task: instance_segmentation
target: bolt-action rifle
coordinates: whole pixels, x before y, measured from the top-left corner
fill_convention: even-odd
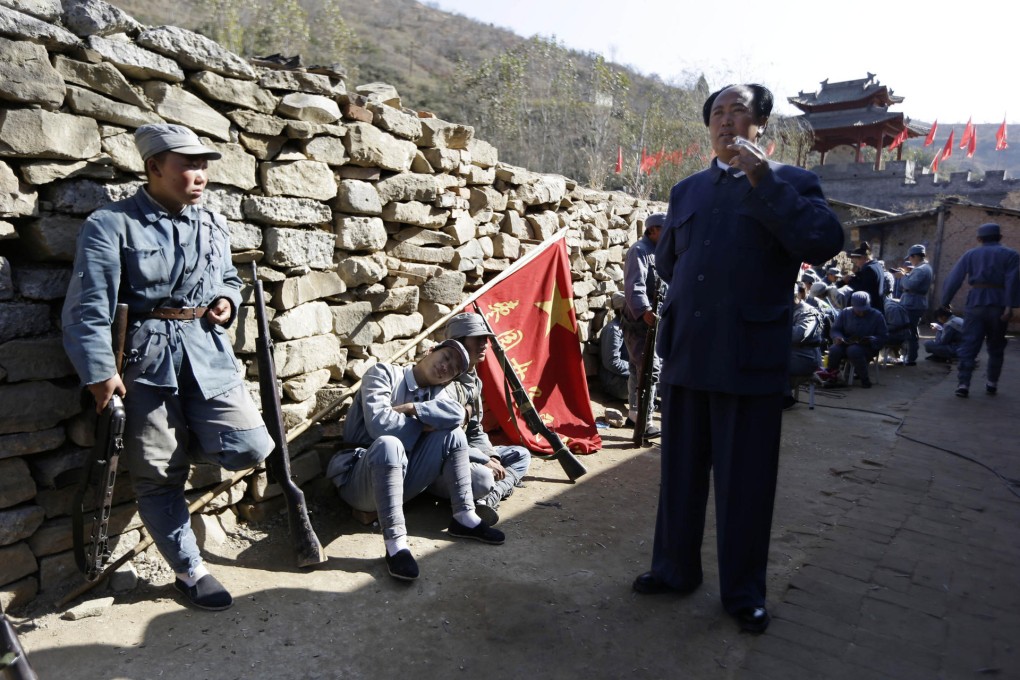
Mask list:
[[[274,449],[267,459],[267,464],[271,477],[282,489],[287,505],[290,532],[298,558],[298,565],[302,567],[318,564],[326,560],[319,540],[311,524],[303,492],[292,478],[286,434],[284,429],[280,396],[277,390],[277,379],[262,282],[258,279],[256,263],[252,263],[251,269],[254,291],[254,304],[258,331],[256,349],[263,420],[274,443]]]
[[[646,331],[641,371],[638,380],[637,392],[638,396],[637,415],[634,427],[633,442],[635,446],[648,446],[650,442],[645,437],[645,431],[650,418],[652,395],[656,337],[659,320],[658,313],[660,290],[660,284],[657,276],[655,276],[651,301],[651,307],[654,317],[652,324]]]
[[[126,419],[123,401],[119,395],[114,394],[97,420],[94,445],[84,468],[72,504],[72,525],[74,554],[77,566],[89,582],[96,579],[111,556],[108,544],[108,529],[119,457],[124,447],[123,440]],[[122,303],[117,305],[111,328],[111,339],[113,344],[117,374],[121,375],[128,317],[128,306]],[[91,513],[88,544],[85,541],[85,513]],[[86,499],[90,485],[95,488],[86,505]]]
[[[506,384],[528,429],[535,435],[545,437],[555,452],[550,455],[535,455],[540,458],[557,460],[570,479],[575,480],[587,473],[587,469],[565,446],[559,436],[542,421],[535,406],[511,364],[477,302],[473,302],[474,309],[484,321],[489,331],[493,332],[492,349],[503,371]],[[512,412],[512,406],[508,401],[507,406]]]

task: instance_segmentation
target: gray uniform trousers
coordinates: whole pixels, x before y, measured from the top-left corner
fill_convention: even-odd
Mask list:
[[[394,539],[407,534],[402,505],[424,491],[442,475],[445,488],[452,489],[451,506],[454,513],[470,510],[474,507],[471,485],[471,476],[467,441],[463,429],[457,428],[424,432],[410,451],[406,451],[399,438],[389,435],[380,436],[366,449],[359,449],[354,464],[339,490],[340,497],[353,508],[366,512],[377,511],[384,539]],[[326,476],[334,477],[337,471],[329,469]],[[343,456],[333,458],[339,464]]]
[[[233,471],[250,468],[265,460],[274,447],[262,419],[245,387],[240,385],[216,397],[204,398],[186,360],[178,377],[179,387],[177,394],[171,389],[131,383],[124,401],[126,414],[124,454],[136,494],[140,516],[156,545],[175,573],[191,573],[202,562],[185,500],[185,487],[191,463],[211,463]]]

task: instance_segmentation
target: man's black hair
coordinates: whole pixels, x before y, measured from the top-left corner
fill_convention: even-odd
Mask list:
[[[729,84],[710,94],[703,106],[703,115],[704,125],[708,126],[712,107],[718,95],[725,90],[732,87],[746,87],[752,91],[752,105],[756,120],[765,121],[771,114],[774,102],[773,94],[769,89],[762,85],[754,83],[749,84]]]
[[[951,318],[953,315],[953,311],[950,305],[945,305],[938,308],[935,313],[936,317],[942,317]]]

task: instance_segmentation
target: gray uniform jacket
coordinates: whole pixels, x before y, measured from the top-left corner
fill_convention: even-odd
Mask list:
[[[900,279],[902,294],[899,302],[909,310],[926,310],[928,306],[928,292],[933,279],[933,273],[929,264],[925,262],[914,268]]]
[[[989,242],[967,251],[955,265],[944,283],[942,301],[943,306],[949,305],[966,278],[971,285],[980,284],[980,287],[972,287],[967,296],[966,307],[991,306],[1016,308],[1020,307],[1020,254],[998,242]]]
[[[652,309],[652,300],[655,278],[653,270],[655,263],[654,255],[655,251],[655,245],[647,235],[640,238],[628,251],[626,256],[624,289],[625,293],[627,318],[633,321],[639,320],[645,312]],[[660,300],[666,291],[662,290],[660,294]]]
[[[659,325],[658,352],[664,359],[660,381],[693,389],[744,395],[780,394],[786,389],[790,351],[791,287],[798,278],[801,262],[823,262],[836,255],[843,245],[843,230],[824,198],[816,175],[800,168],[769,162],[771,170],[753,189],[746,177],[732,177],[716,164],[678,183],[672,190],[666,222],[656,248],[656,269],[669,286]]]
[[[877,354],[888,341],[889,337],[886,322],[882,312],[871,306],[863,316],[859,317],[854,313],[852,308],[848,308],[841,311],[832,328],[831,333],[833,338],[841,338],[845,341],[849,342],[866,339],[871,352]]]
[[[131,320],[126,347],[125,377],[152,386],[176,389],[178,372],[185,354],[204,397],[215,397],[241,384],[241,373],[224,326],[212,324],[206,320],[182,321],[143,318],[154,308],[208,306],[221,297],[231,301],[233,316],[241,302],[241,282],[232,261],[225,218],[200,206],[187,206],[179,215],[170,215],[141,189],[135,195],[92,213],[79,232],[73,272],[62,314],[65,349],[84,385],[111,379],[116,372],[110,329],[117,302],[127,303]]]
[[[463,424],[466,413],[464,408],[444,391],[444,386],[418,386],[413,374],[413,366],[399,366],[377,362],[367,370],[362,379],[362,383],[347,414],[344,427],[344,442],[355,447],[340,451],[331,459],[326,474],[338,488],[346,483],[355,464],[373,442],[383,436],[397,437],[408,456],[414,451],[417,442],[427,426],[437,430],[452,429]],[[395,411],[392,407],[415,401],[416,416],[405,415]]]

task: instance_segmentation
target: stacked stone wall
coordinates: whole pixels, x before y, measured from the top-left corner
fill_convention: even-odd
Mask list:
[[[358,379],[372,362],[387,358],[483,284],[562,228],[566,228],[581,343],[622,281],[624,253],[653,207],[628,195],[590,190],[569,179],[499,163],[497,148],[474,136],[473,128],[402,107],[397,91],[379,82],[348,90],[342,69],[284,70],[242,59],[200,35],[173,26],[145,27],[110,4],[87,0],[0,0],[0,596],[6,606],[18,606],[77,577],[71,550],[70,500],[92,439],[93,417],[61,344],[60,311],[69,280],[77,233],[87,214],[107,203],[129,196],[143,183],[143,164],[133,144],[133,130],[148,122],[187,124],[224,156],[211,164],[205,203],[226,216],[231,230],[234,262],[247,282],[254,261],[268,292],[275,357],[288,426],[297,424]],[[280,510],[279,489],[260,472],[217,498],[195,522],[200,539],[210,540],[230,529],[236,515],[257,520]],[[111,525],[116,553],[128,550],[141,538],[130,482],[120,478]],[[255,324],[251,306],[243,305],[230,332],[255,392]],[[299,482],[321,477],[321,457],[311,438],[291,451]],[[187,493],[194,498],[224,479],[222,471],[203,466],[193,469]]]

